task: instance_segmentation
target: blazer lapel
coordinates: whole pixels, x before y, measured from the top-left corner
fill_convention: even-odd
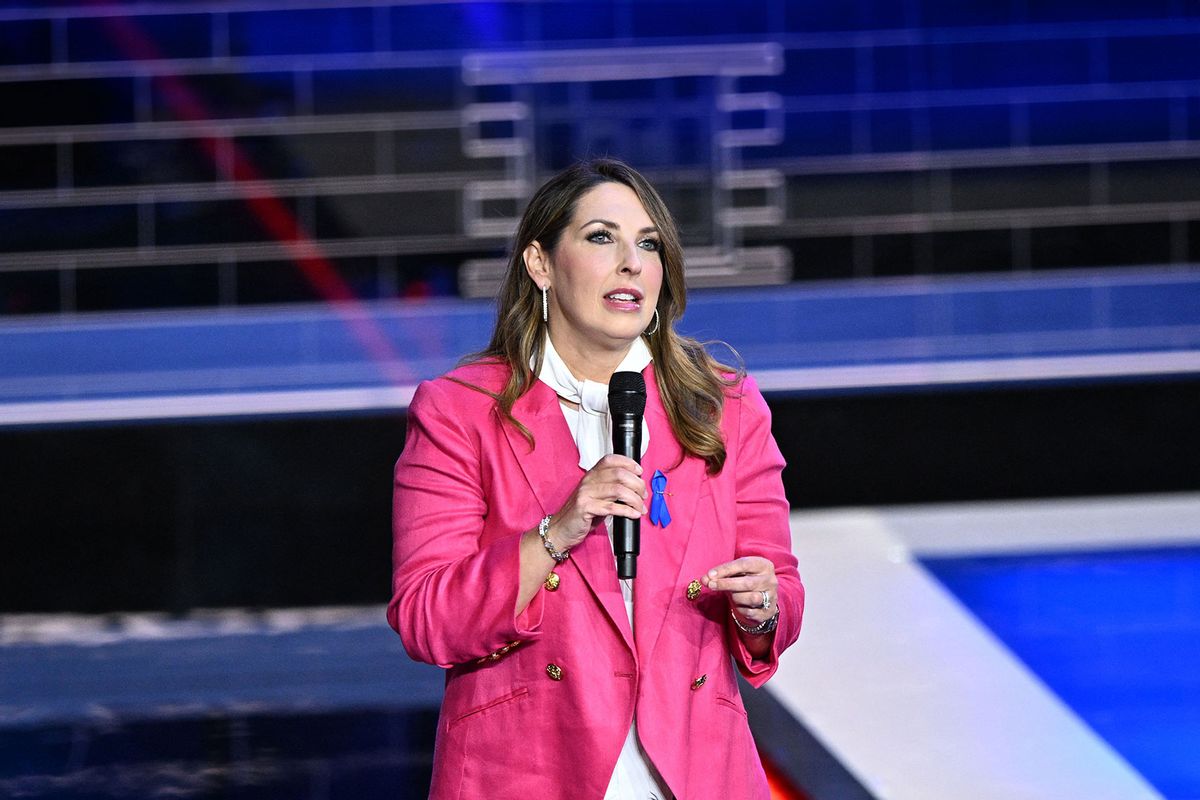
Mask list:
[[[572,487],[562,490],[568,473],[564,471],[564,464],[577,464],[576,448],[561,413],[557,408],[557,397],[551,389],[537,380],[531,389],[517,399],[512,409],[512,416],[534,435],[534,447],[514,425],[502,419],[498,409],[494,412],[513,452],[515,462],[520,468],[541,508],[543,516],[556,512]],[[557,417],[550,413],[557,412]]]
[[[682,450],[674,436],[659,394],[651,365],[647,370],[647,425],[650,430],[650,445],[642,461],[644,477],[648,484],[656,469],[662,471],[667,478],[665,493],[672,522],[666,528],[651,524],[648,514],[641,519],[637,578],[634,582],[634,625],[637,635],[639,662],[647,664],[676,595],[685,596],[687,582],[700,575],[686,575],[687,557],[693,538],[696,508],[707,477],[704,460],[690,456],[681,460]]]
[[[522,471],[541,509],[542,516],[556,513],[582,478],[584,472],[578,466],[578,451],[560,407],[557,395],[545,383],[537,382],[513,404],[513,416],[535,436],[535,447],[531,450],[528,440],[512,425],[502,421],[501,426],[513,452],[515,462]],[[612,549],[602,524],[571,551],[570,557],[559,570],[573,564],[630,649],[634,649],[632,632],[616,574]]]

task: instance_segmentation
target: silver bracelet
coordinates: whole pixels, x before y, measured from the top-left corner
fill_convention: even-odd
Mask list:
[[[778,608],[775,614],[768,619],[753,627],[748,628],[741,623],[735,612],[731,610],[731,616],[737,627],[743,632],[752,635],[764,635],[772,632],[776,629],[779,615]]]
[[[547,515],[538,523],[538,534],[546,550],[556,563],[561,563],[569,557],[569,550],[557,550],[547,536],[550,523],[552,519],[552,515]]]

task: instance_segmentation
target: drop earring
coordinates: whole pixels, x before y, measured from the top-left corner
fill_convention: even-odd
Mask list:
[[[654,324],[653,328],[645,331],[645,335],[649,336],[654,334],[658,332],[660,325],[660,318],[658,308],[654,308]]]
[[[548,287],[543,286],[541,289],[542,295],[542,318],[544,323],[548,323]]]

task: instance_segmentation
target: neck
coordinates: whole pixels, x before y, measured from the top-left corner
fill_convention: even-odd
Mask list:
[[[592,381],[605,384],[609,383],[612,375],[628,353],[632,343],[625,343],[620,349],[609,349],[594,347],[584,347],[575,342],[560,342],[551,331],[550,338],[555,349],[572,374],[578,379]]]

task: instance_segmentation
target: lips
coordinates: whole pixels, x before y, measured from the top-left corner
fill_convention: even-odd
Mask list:
[[[604,298],[619,303],[640,303],[643,297],[641,293],[633,289],[623,288],[607,293]]]

